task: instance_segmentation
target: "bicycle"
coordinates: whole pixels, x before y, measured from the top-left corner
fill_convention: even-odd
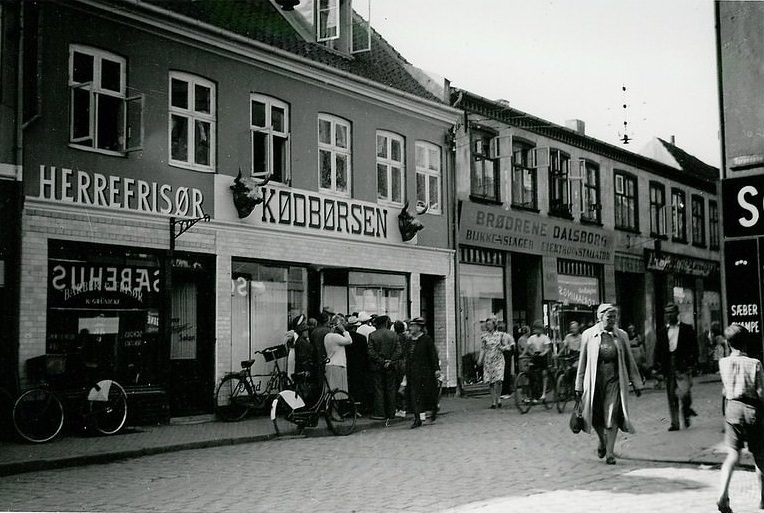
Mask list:
[[[289,386],[290,382],[286,372],[281,370],[278,360],[287,355],[287,349],[285,345],[277,345],[255,352],[254,355],[261,354],[266,362],[274,362],[273,370],[268,374],[252,374],[251,369],[256,359],[245,360],[240,362],[242,370],[226,374],[222,379],[217,389],[215,397],[215,412],[220,419],[227,422],[239,421],[245,417],[250,410],[262,409],[271,397]],[[261,390],[261,383],[255,384],[255,378],[261,378],[268,377],[265,387]]]
[[[544,396],[542,371],[537,368],[537,364],[534,356],[519,356],[521,367],[524,361],[526,370],[521,370],[515,378],[515,405],[522,415],[527,413],[533,405],[540,403],[547,409],[551,409],[553,404]]]
[[[323,383],[320,398],[312,405],[308,405],[296,390],[285,390],[280,392],[271,404],[270,416],[277,436],[288,435],[293,428],[299,436],[306,427],[317,427],[320,415],[323,413],[327,425],[334,435],[346,436],[354,432],[356,423],[357,412],[355,402],[347,391],[340,389],[331,390],[322,365]],[[324,363],[328,363],[328,358]]]
[[[50,441],[61,432],[67,415],[66,408],[58,393],[46,382],[42,382],[38,385],[24,392],[15,401],[12,412],[12,419],[16,431],[24,440],[34,443],[42,443]],[[78,414],[81,427],[85,430],[94,429],[102,435],[114,435],[123,428],[127,419],[127,395],[123,387],[112,379],[102,379],[90,386],[86,386],[76,392],[81,399]]]
[[[570,356],[557,356],[558,370],[555,375],[555,400],[558,413],[563,413],[568,402],[575,400],[575,379],[577,371],[577,367],[573,364],[578,361],[579,355],[574,355]]]

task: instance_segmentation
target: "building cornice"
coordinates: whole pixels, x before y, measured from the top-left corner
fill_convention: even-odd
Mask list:
[[[433,120],[454,124],[461,113],[458,109],[408,93],[300,56],[160,7],[137,0],[116,0],[108,4],[98,0],[72,0],[72,4],[78,4],[88,8],[87,12],[92,14],[94,9],[153,29],[158,33],[167,33],[182,37],[187,42],[202,43],[210,47],[269,66],[274,70],[316,84],[349,92],[385,107],[408,111]]]
[[[457,98],[454,103],[458,102],[458,106],[468,113],[477,114],[496,121],[540,135],[571,146],[590,152],[676,182],[713,194],[717,194],[717,184],[685,173],[680,169],[674,168],[663,163],[638,154],[626,151],[606,142],[587,136],[579,134],[569,129],[504,105],[500,103],[463,90],[452,89]]]

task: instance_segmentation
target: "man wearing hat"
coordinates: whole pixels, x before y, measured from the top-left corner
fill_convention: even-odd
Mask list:
[[[402,359],[402,349],[397,334],[389,329],[389,316],[383,315],[375,318],[376,330],[369,334],[368,343],[368,352],[370,367],[373,374],[374,392],[374,401],[371,419],[380,420],[385,419],[389,420],[395,418],[398,362]]]
[[[368,313],[364,311],[360,311],[358,315],[358,321],[361,325],[357,328],[357,332],[362,335],[368,340],[369,334],[376,329],[371,325],[372,316]]]
[[[346,347],[348,386],[348,391],[358,405],[358,411],[365,414],[369,409],[371,404],[370,395],[371,387],[369,383],[369,372],[368,343],[366,338],[357,332],[357,328],[361,326],[357,316],[352,315],[347,318],[347,327],[353,343]]]
[[[425,320],[421,317],[416,317],[409,322],[409,328],[411,335],[406,358],[406,388],[409,405],[415,417],[411,429],[422,426],[421,414],[432,410],[431,421],[435,422],[438,409],[438,380],[441,375],[438,354],[433,339],[424,333]]]
[[[689,428],[691,423],[691,417],[697,415],[692,408],[691,390],[692,386],[692,372],[697,361],[698,351],[694,329],[691,325],[679,321],[679,310],[677,305],[673,303],[668,303],[664,310],[666,325],[657,330],[657,336],[654,354],[654,363],[656,370],[664,376],[671,420],[669,431],[675,431],[680,429],[679,416],[680,402],[684,420],[685,428]]]

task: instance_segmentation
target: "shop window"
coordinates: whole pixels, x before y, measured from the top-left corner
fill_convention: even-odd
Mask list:
[[[709,200],[709,241],[710,249],[719,249],[720,245],[719,222],[719,214],[718,203],[713,200]]]
[[[520,207],[528,209],[537,209],[537,176],[535,166],[535,149],[531,146],[518,141],[513,141],[512,174],[512,205],[516,207]]]
[[[550,189],[549,202],[550,214],[561,217],[572,218],[569,175],[570,167],[570,156],[562,151],[555,149],[551,149],[549,161],[549,185]]]
[[[169,128],[170,164],[198,170],[210,171],[214,170],[216,141],[216,98],[215,85],[210,81],[187,73],[171,72],[169,79]]]
[[[492,136],[488,133],[479,131],[473,129],[473,135],[471,148],[472,152],[470,183],[470,194],[475,198],[492,201],[499,201],[499,165],[498,161],[490,157]]]
[[[69,51],[70,127],[70,143],[79,148],[121,155],[126,151],[137,149],[136,145],[140,145],[140,114],[142,107],[142,96],[127,97],[126,60],[120,56],[94,48],[78,45],[71,45]]]
[[[351,186],[351,127],[349,122],[337,117],[325,114],[318,114],[318,128],[319,186],[322,191],[335,193],[344,196],[350,196]]]
[[[381,315],[388,315],[393,320],[408,318],[408,288],[407,279],[405,275],[362,272],[348,272],[348,313],[364,311]]]
[[[704,247],[706,243],[705,238],[705,208],[703,196],[692,195],[691,200],[691,218],[692,240],[692,245]]]
[[[441,202],[441,148],[433,144],[422,141],[416,141],[416,196],[418,205],[427,205],[429,208],[427,213],[432,214],[440,214],[442,209]]]
[[[378,131],[376,135],[377,194],[378,200],[399,205],[403,205],[405,176],[405,166],[404,161],[405,149],[403,137],[389,132]]]
[[[289,147],[290,125],[289,108],[288,104],[276,99],[254,93],[250,98],[250,130],[252,167],[251,171],[253,176],[261,177],[270,176],[272,181],[287,183],[288,179],[290,151]]]
[[[638,210],[637,179],[632,175],[620,172],[614,173],[615,191],[615,227],[621,229],[637,232],[639,230],[638,215]]]
[[[160,262],[158,256],[126,249],[51,241],[49,248],[46,353],[66,355],[66,383],[72,385],[95,374],[108,375],[125,385],[146,385],[155,383],[162,377],[158,366],[161,298],[160,289]]]
[[[464,363],[466,368],[472,368],[474,361],[478,356],[481,348],[481,338],[484,322],[488,318],[494,316],[500,321],[506,321],[506,305],[504,291],[504,277],[503,268],[461,263],[460,268],[460,303],[463,314],[464,338],[464,355],[469,361]],[[478,378],[474,376],[464,376],[469,381]]]
[[[672,240],[678,242],[687,242],[686,225],[686,210],[685,193],[678,189],[672,189],[671,199],[672,217]]]
[[[579,161],[580,171],[580,176],[582,177],[581,192],[581,221],[600,224],[601,222],[600,181],[599,166],[591,161],[582,159]]]
[[[665,187],[661,184],[654,182],[650,182],[650,232],[651,236],[661,238],[666,237],[667,233],[666,226],[666,204]]]
[[[232,264],[231,287],[232,306],[231,329],[231,360],[225,363],[232,370],[239,368],[239,361],[252,358],[255,351],[282,343],[284,334],[288,328],[289,320],[300,314],[307,314],[307,268],[282,266],[246,261],[234,260]],[[257,359],[252,371],[259,374],[270,372],[270,367],[261,359]]]

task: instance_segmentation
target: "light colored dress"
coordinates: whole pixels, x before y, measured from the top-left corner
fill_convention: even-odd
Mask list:
[[[620,398],[618,351],[611,335],[607,332],[602,331],[597,366],[596,383],[594,393],[592,415],[592,424],[595,428],[599,427],[610,428],[617,427],[625,431]]]
[[[506,338],[504,333],[497,331],[488,333],[484,333],[481,338],[481,350],[483,354],[483,381],[487,383],[493,383],[503,381],[504,377],[505,361],[503,351],[509,350],[512,347],[506,343]]]

